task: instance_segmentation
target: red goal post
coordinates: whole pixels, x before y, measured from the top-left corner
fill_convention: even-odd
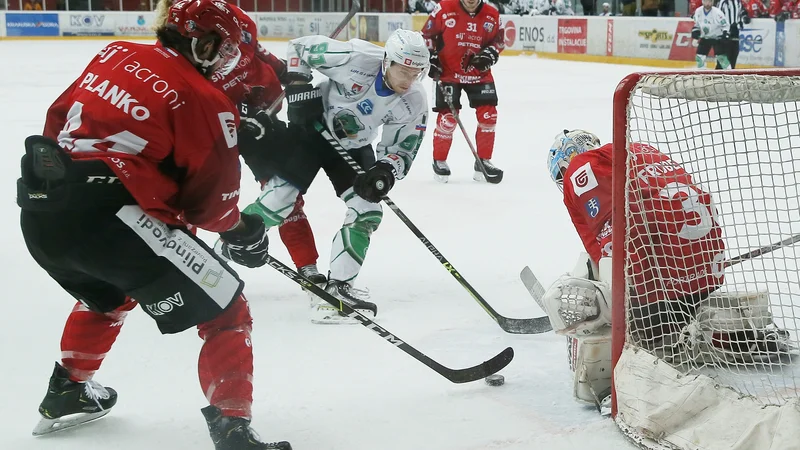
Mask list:
[[[800,233],[800,70],[786,69],[728,71],[683,71],[634,73],[621,80],[615,91],[613,105],[613,171],[612,364],[613,370],[612,415],[623,432],[643,448],[664,449],[720,449],[800,448],[800,372],[798,360],[769,354],[757,362],[749,361],[746,348],[752,341],[725,347],[730,359],[721,361],[711,344],[720,331],[701,323],[693,330],[708,337],[707,355],[696,349],[698,359],[664,361],[664,349],[640,347],[630,333],[632,283],[626,250],[636,243],[628,237],[629,201],[637,184],[628,181],[630,144],[648,143],[682,166],[692,176],[692,181],[713,197],[713,203],[701,205],[721,227],[727,260]],[[730,319],[731,327],[750,326],[754,330],[770,321],[788,333],[788,341],[797,346],[800,320],[800,246],[793,248],[794,241],[738,264],[720,264],[725,280],[714,303],[742,320]],[[746,298],[742,304],[728,302],[727,298]]]

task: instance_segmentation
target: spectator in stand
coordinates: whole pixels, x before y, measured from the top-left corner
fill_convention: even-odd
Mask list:
[[[635,16],[637,7],[636,0],[622,0],[622,16]]]
[[[660,0],[642,0],[641,13],[642,16],[658,16],[658,12],[660,5]]]
[[[752,18],[765,18],[770,17],[769,12],[767,8],[761,0],[743,0],[743,5],[748,14]]]
[[[26,0],[23,6],[23,10],[28,11],[29,11],[33,10],[33,6],[31,2],[28,0]]]
[[[594,15],[595,13],[594,2],[596,0],[581,0],[581,4],[583,8],[583,15]]]
[[[141,11],[149,11],[151,10],[150,3],[148,0],[141,0],[138,6],[138,10]]]
[[[660,0],[659,10],[660,16],[665,17],[673,17],[675,14],[675,0]]]
[[[436,6],[438,2],[431,0],[408,0],[408,13],[422,13],[427,14],[431,13]]]
[[[41,0],[35,0],[33,4],[33,10],[37,11],[41,11],[43,10],[43,6],[41,2]]]
[[[600,16],[611,16],[610,5],[608,2],[602,4],[602,11],[597,15]]]
[[[688,17],[693,17],[694,14],[696,10],[702,6],[702,0],[689,0],[689,6]]]
[[[795,0],[770,0],[769,11],[770,16],[774,17],[777,22],[782,22],[790,18],[800,18],[800,3]]]

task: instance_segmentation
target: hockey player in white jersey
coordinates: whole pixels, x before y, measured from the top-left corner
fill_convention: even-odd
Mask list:
[[[428,112],[427,96],[419,80],[426,75],[429,64],[429,52],[420,33],[398,29],[389,38],[383,48],[359,39],[342,42],[321,36],[308,36],[289,41],[287,77],[294,82],[286,87],[288,127],[279,121],[261,120],[266,136],[264,152],[249,156],[244,159],[258,178],[270,178],[256,201],[244,210],[262,217],[267,227],[278,226],[290,212],[299,192],[304,194],[321,167],[348,208],[344,223],[333,239],[327,291],[360,312],[375,315],[378,308],[352,287],[365,259],[371,236],[382,220],[381,200],[399,179],[406,177],[424,137]],[[317,299],[312,304],[312,323],[354,322],[324,301]],[[364,170],[359,176],[321,134],[320,123]],[[316,86],[311,85],[313,69],[328,78]],[[371,145],[381,135],[374,152]],[[224,254],[224,243],[219,250]]]
[[[716,61],[721,69],[726,69],[730,68],[730,64],[727,54],[727,46],[722,42],[730,40],[729,32],[730,24],[721,10],[713,5],[713,0],[703,0],[702,5],[694,13],[694,18],[695,24],[692,30],[692,38],[699,41],[696,54],[696,62],[698,68],[704,68],[706,64],[706,59],[712,47],[715,54]]]

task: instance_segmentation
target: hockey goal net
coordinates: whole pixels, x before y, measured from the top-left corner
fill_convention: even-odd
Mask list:
[[[633,73],[619,84],[614,99],[613,271],[612,276],[613,368],[612,414],[619,427],[641,447],[660,449],[800,449],[800,360],[794,356],[800,334],[800,262],[800,169],[800,70],[773,70],[762,71]],[[662,201],[646,201],[642,176],[670,177],[675,171],[669,163],[644,167],[634,154],[635,143],[650,145],[678,164],[692,177],[673,180],[658,193]],[[692,267],[693,256],[682,254],[688,248],[666,234],[675,233],[675,225],[661,223],[665,217],[678,218],[683,240],[701,239],[693,248],[704,267]],[[693,296],[674,287],[697,277],[716,278],[720,283],[695,282],[707,288]],[[676,199],[682,207],[682,215],[654,210]],[[714,229],[725,250],[703,242]],[[702,252],[717,252],[712,258]]]

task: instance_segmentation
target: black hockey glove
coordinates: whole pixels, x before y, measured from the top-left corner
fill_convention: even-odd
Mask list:
[[[691,35],[692,39],[699,40],[701,36],[701,30],[699,29],[692,29]]]
[[[383,196],[387,195],[393,186],[395,181],[391,164],[382,161],[378,161],[364,173],[357,176],[354,182],[353,188],[355,193],[367,201],[374,203],[379,203]]]
[[[725,30],[724,30],[722,34],[722,38],[720,38],[724,41],[726,41],[730,39],[730,35],[729,31]]]
[[[742,9],[740,15],[740,17],[743,23],[745,24],[749,24],[751,23],[751,19],[746,9]]]
[[[499,53],[493,45],[485,48],[470,58],[469,65],[481,72],[487,71],[498,61]]]
[[[435,81],[439,80],[443,72],[443,70],[438,54],[432,54],[430,58],[430,65],[428,73],[429,77]]]
[[[267,153],[273,148],[281,145],[285,141],[286,127],[285,123],[270,115],[264,110],[249,107],[246,103],[239,104],[240,122],[238,133],[238,145],[239,151],[245,162],[259,181],[269,179],[273,174],[267,167]]]
[[[261,217],[257,215],[241,213],[241,219],[245,226],[243,230],[239,231],[227,231],[220,234],[220,238],[221,246],[218,251],[221,256],[238,264],[251,268],[261,267],[265,264],[268,250],[268,240],[267,231]]]
[[[310,84],[293,84],[285,87],[286,97],[288,103],[287,114],[289,122],[303,126],[308,126],[320,120],[324,112],[324,108],[320,89]]]

